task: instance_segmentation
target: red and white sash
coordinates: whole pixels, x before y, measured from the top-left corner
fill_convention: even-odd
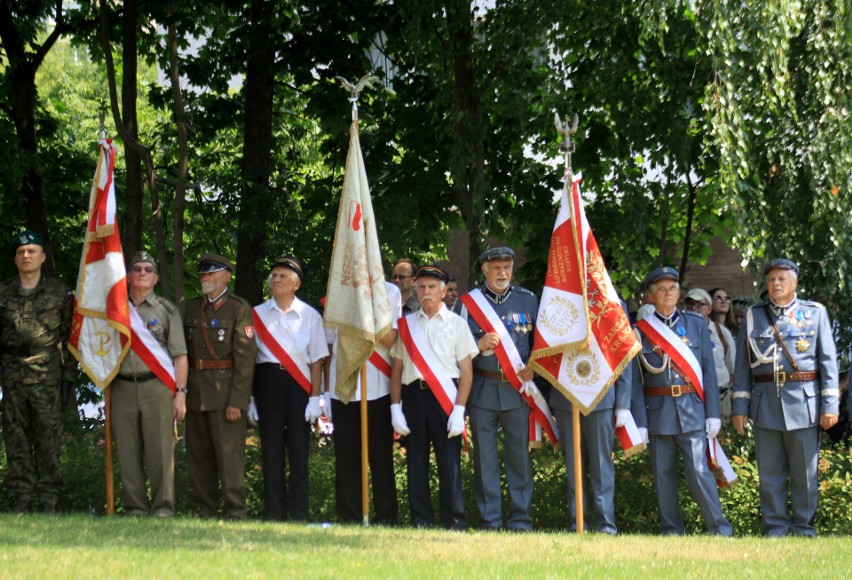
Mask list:
[[[486,298],[479,289],[475,289],[459,298],[475,321],[486,332],[497,333],[500,339],[499,344],[494,350],[501,368],[512,386],[518,391],[522,386],[522,380],[518,377],[516,369],[521,368],[525,365],[514,342],[502,321]],[[552,444],[556,444],[559,439],[558,430],[547,403],[540,394],[536,397],[528,395],[521,395],[531,410],[531,418],[544,430]],[[536,436],[536,430],[530,427],[531,439]]]
[[[373,351],[368,359],[369,363],[373,366],[383,375],[389,379],[391,376],[391,369],[392,369],[390,361],[376,351]]]
[[[307,362],[299,355],[298,351],[282,333],[275,335],[270,331],[257,307],[253,311],[253,320],[258,337],[278,360],[280,364],[303,389],[310,397],[312,393],[312,386],[310,378],[310,368]],[[294,355],[290,355],[285,348],[285,344]]]
[[[737,480],[737,476],[723,450],[723,449],[717,438],[708,439],[707,456],[709,468],[714,474],[718,487],[733,486]]]
[[[163,382],[175,395],[176,392],[176,382],[174,365],[172,358],[167,351],[153,336],[135,308],[130,306],[131,349],[137,355],[159,380]]]
[[[416,312],[399,319],[398,323],[399,337],[415,366],[420,373],[445,412],[449,416],[453,410],[457,394],[457,389],[453,380],[438,359],[416,319],[418,313]]]
[[[689,346],[655,315],[651,315],[638,322],[637,326],[653,345],[660,348],[664,353],[670,357],[673,364],[686,375],[686,380],[693,385],[700,399],[704,402],[704,393],[701,366]]]
[[[625,457],[629,457],[634,454],[640,452],[646,448],[632,415],[630,415],[628,421],[622,426],[616,428],[616,435],[624,451]]]

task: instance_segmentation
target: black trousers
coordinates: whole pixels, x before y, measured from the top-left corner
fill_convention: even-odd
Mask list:
[[[287,372],[272,364],[258,364],[255,368],[253,390],[258,411],[264,478],[264,519],[281,521],[288,520],[309,520],[308,459],[310,425],[304,418],[305,409],[309,398],[307,393]],[[289,457],[289,498],[285,475],[285,459]]]
[[[363,519],[361,503],[361,432],[360,401],[353,401],[346,405],[333,398],[332,405],[333,435],[336,465],[335,476],[336,506],[339,521],[347,523],[361,523]],[[397,524],[398,506],[393,463],[393,431],[390,412],[390,395],[367,402],[368,412],[367,432],[370,475],[371,475],[374,516],[370,523],[392,525]]]
[[[407,465],[411,522],[413,527],[430,527],[436,525],[429,486],[429,461],[430,441],[434,449],[438,467],[439,483],[439,507],[441,524],[446,529],[465,530],[468,526],[463,497],[460,465],[461,449],[461,435],[448,439],[447,434],[448,416],[428,387],[422,389],[420,381],[403,386],[402,409],[411,432],[407,437]]]

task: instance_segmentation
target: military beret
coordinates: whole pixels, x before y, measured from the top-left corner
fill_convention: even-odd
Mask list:
[[[227,270],[233,274],[233,268],[229,259],[222,256],[211,253],[208,253],[203,255],[199,262],[198,274],[211,273],[223,270]]]
[[[679,283],[679,274],[677,270],[673,268],[665,266],[665,267],[658,268],[650,272],[646,277],[643,283],[647,289],[652,284],[661,279],[673,279]]]
[[[144,250],[140,250],[135,253],[131,259],[129,263],[129,268],[132,269],[135,264],[140,263],[150,263],[154,268],[154,272],[157,274],[158,266],[156,261],[151,254]]]
[[[15,236],[12,242],[12,251],[15,252],[20,246],[34,244],[44,248],[43,236],[31,230],[27,229]]]
[[[514,260],[515,254],[511,247],[500,246],[502,247],[494,247],[490,248],[480,255],[478,259],[480,265],[493,260]]]
[[[774,269],[778,269],[793,270],[798,276],[799,272],[799,268],[794,262],[788,259],[773,259],[765,264],[762,270],[764,276]]]
[[[288,268],[295,272],[299,277],[300,281],[303,281],[307,274],[307,269],[303,262],[297,258],[289,254],[285,254],[278,257],[275,261],[272,267],[280,266]]]
[[[415,278],[428,277],[435,278],[445,283],[448,281],[448,274],[436,265],[426,265],[419,268],[416,273]]]
[[[700,288],[693,288],[687,293],[686,298],[687,300],[691,300],[696,302],[703,301],[708,305],[712,305],[713,302],[709,294],[704,290]]]

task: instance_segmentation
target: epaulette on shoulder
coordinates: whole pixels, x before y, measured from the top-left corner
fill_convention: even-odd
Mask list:
[[[810,300],[800,299],[799,298],[799,302],[804,305],[812,307],[817,309],[824,310],[825,310],[825,306],[818,302]]]
[[[700,319],[703,321],[704,319],[700,314],[690,311],[685,311],[684,314],[691,317],[695,318]]]
[[[159,301],[170,314],[178,314],[179,310],[177,306],[169,300],[162,297],[158,297]]]
[[[512,289],[516,292],[534,297],[536,296],[533,292],[523,287],[516,286]]]

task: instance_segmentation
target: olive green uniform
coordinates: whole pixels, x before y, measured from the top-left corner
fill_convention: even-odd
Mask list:
[[[175,511],[173,412],[173,393],[149,368],[131,348],[123,360],[118,375],[111,385],[111,398],[113,430],[121,471],[123,508],[128,515],[150,515],[160,517],[171,517]],[[187,353],[181,317],[176,305],[151,293],[145,300],[135,306],[140,317],[153,337],[162,345],[172,358]],[[150,480],[151,500],[149,506],[143,459]]]
[[[256,351],[251,306],[243,299],[227,291],[212,304],[206,297],[195,298],[186,304],[184,323],[189,359],[186,429],[187,445],[187,460],[192,483],[192,497],[202,517],[212,517],[216,515],[219,502],[217,481],[221,483],[224,500],[224,517],[231,519],[243,519],[246,514],[244,455],[246,432],[246,423],[244,419],[233,423],[226,420],[225,411],[228,406],[246,410],[251,393]]]
[[[29,501],[32,492],[37,491],[41,504],[54,504],[62,488],[60,453],[63,429],[60,408],[60,384],[62,380],[73,381],[77,375],[77,363],[67,350],[67,341],[70,333],[73,307],[73,296],[68,287],[60,281],[42,276],[34,289],[22,289],[19,276],[0,284],[0,366],[0,382],[3,392],[2,421],[7,453],[6,485],[9,496],[16,501]]]

